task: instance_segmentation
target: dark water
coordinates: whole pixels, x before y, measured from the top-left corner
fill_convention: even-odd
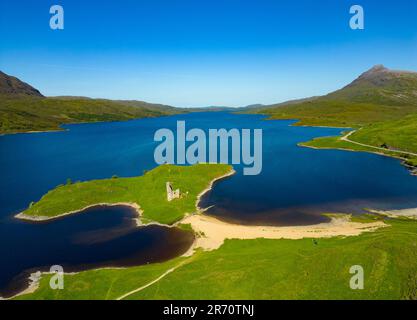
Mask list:
[[[191,232],[186,232],[179,229],[153,225],[137,228],[135,219],[137,215],[134,209],[124,206],[98,206],[85,210],[81,213],[47,222],[27,223],[18,221],[8,224],[9,231],[6,239],[4,233],[0,237],[2,243],[9,242],[2,250],[2,261],[0,281],[2,295],[6,296],[20,291],[28,285],[27,278],[31,271],[39,270],[46,271],[53,265],[61,265],[66,272],[72,272],[106,266],[112,266],[116,267],[140,265],[155,262],[164,261],[185,253],[192,243],[194,238]]]
[[[311,128],[290,126],[294,121],[255,121],[244,125],[253,128],[261,126],[264,138],[263,149],[263,172],[257,176],[243,176],[237,165],[237,174],[231,179],[221,180],[202,200],[200,205],[209,209],[205,212],[227,221],[266,225],[306,225],[326,221],[322,214],[324,212],[351,213],[356,214],[363,213],[365,208],[382,209],[396,209],[417,207],[417,177],[411,176],[409,171],[398,160],[373,154],[332,150],[318,150],[297,146],[298,142],[308,141],[314,137],[338,135],[343,129],[327,128]]]
[[[175,129],[177,120],[185,120],[187,129],[194,128],[263,128],[263,170],[260,176],[243,176],[241,166],[235,166],[237,174],[216,184],[215,189],[202,199],[205,207],[213,206],[207,212],[223,219],[256,224],[295,225],[312,224],[325,220],[319,215],[323,212],[347,212],[360,213],[364,208],[391,209],[417,207],[417,177],[413,177],[397,160],[373,154],[348,152],[335,150],[316,150],[298,147],[297,143],[321,136],[338,135],[342,129],[326,128],[292,127],[293,121],[264,121],[261,115],[234,115],[226,113],[196,113],[186,115],[121,122],[74,125],[66,126],[71,130],[63,132],[9,135],[0,137],[0,288],[4,288],[11,279],[25,269],[63,263],[69,267],[120,264],[139,264],[179,255],[191,241],[190,236],[177,230],[157,227],[135,228],[126,219],[131,221],[130,214],[120,208],[109,208],[71,217],[49,223],[35,224],[18,221],[12,216],[28,206],[31,201],[37,201],[46,192],[70,178],[74,181],[107,178],[113,175],[124,176],[135,176],[155,167],[153,152],[157,144],[153,140],[154,131],[161,128]],[[108,239],[103,242],[95,242],[99,238]]]

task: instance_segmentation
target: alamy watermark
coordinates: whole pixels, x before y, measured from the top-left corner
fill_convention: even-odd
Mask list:
[[[50,271],[51,274],[53,274],[50,279],[49,284],[51,289],[54,290],[63,290],[64,288],[64,270],[62,266],[58,265],[53,265],[55,266],[51,266]]]
[[[351,29],[354,30],[363,30],[364,28],[364,10],[362,6],[360,5],[352,5],[350,9],[350,14],[354,15],[350,18],[349,24]]]
[[[364,270],[362,266],[358,265],[354,265],[353,267],[352,265],[349,271],[350,274],[353,274],[353,276],[351,277],[349,285],[352,290],[363,290],[364,288]]]
[[[177,165],[205,163],[244,164],[243,175],[259,175],[262,170],[262,129],[238,129],[234,128],[229,130],[223,129],[208,129],[208,137],[206,132],[201,129],[194,128],[187,131],[185,121],[177,121],[176,133],[169,129],[165,128],[157,130],[154,135],[154,141],[161,142],[155,149],[154,154],[154,159],[157,164],[179,164]]]
[[[54,5],[50,7],[49,13],[52,15],[49,22],[50,28],[53,30],[63,30],[64,28],[64,10],[62,6],[60,5]]]
[[[364,30],[364,8],[360,5],[356,4],[351,6],[349,12],[352,15],[349,21],[349,25],[352,30]],[[63,6],[54,4],[50,8],[49,13],[52,15],[49,22],[50,28],[53,30],[64,30],[64,11]]]

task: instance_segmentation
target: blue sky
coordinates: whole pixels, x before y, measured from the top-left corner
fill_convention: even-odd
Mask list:
[[[108,1],[54,0],[0,1],[0,70],[16,76],[38,88],[45,95],[72,95],[120,99],[135,99],[186,107],[215,105],[242,106],[255,103],[272,103],[326,93],[342,87],[374,64],[382,64],[394,69],[417,70],[417,1],[409,0],[384,1],[380,0],[280,0],[130,0]],[[349,25],[349,7],[354,4],[361,4],[365,11],[365,30],[350,30]],[[65,11],[65,30],[51,30],[49,26],[49,7],[54,4],[61,4]]]

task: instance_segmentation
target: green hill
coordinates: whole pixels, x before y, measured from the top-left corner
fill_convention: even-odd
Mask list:
[[[417,112],[417,73],[404,71],[394,71],[378,65],[364,73],[351,83],[343,88],[327,95],[305,101],[271,105],[255,112],[269,115],[273,119],[300,119],[299,125],[320,125],[350,127],[358,127],[375,122],[401,118],[406,115]]]
[[[322,98],[330,100],[342,100],[355,103],[371,103],[380,105],[397,106],[417,106],[417,73],[414,72],[390,70],[381,65],[377,65],[364,73],[350,84],[340,90],[333,92]]]
[[[0,133],[13,133],[33,131],[37,131],[60,130],[60,125],[64,124],[73,123],[108,121],[117,121],[148,117],[155,117],[186,112],[184,110],[165,105],[148,103],[140,101],[130,101],[98,99],[92,99],[84,97],[45,97],[36,89],[16,78],[0,72]]]
[[[268,106],[254,112],[269,115],[271,119],[298,119],[297,125],[304,125],[348,127],[361,130],[351,135],[349,139],[355,142],[369,145],[369,148],[337,138],[328,138],[316,139],[303,145],[320,148],[337,148],[384,153],[388,155],[396,155],[407,160],[409,164],[417,165],[417,156],[398,153],[400,151],[417,153],[417,145],[413,142],[417,140],[417,72],[389,70],[381,65],[378,65],[365,72],[350,84],[341,89],[323,96],[298,103],[287,103]]]

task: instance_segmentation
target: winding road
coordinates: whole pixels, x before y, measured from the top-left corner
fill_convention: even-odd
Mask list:
[[[345,141],[365,147],[369,147],[370,148],[379,150],[387,152],[392,152],[397,153],[410,155],[415,156],[417,157],[417,153],[407,152],[409,151],[393,150],[374,146],[357,142],[349,139],[349,137],[353,134],[359,130],[355,130],[351,131],[344,136],[339,139]]]

